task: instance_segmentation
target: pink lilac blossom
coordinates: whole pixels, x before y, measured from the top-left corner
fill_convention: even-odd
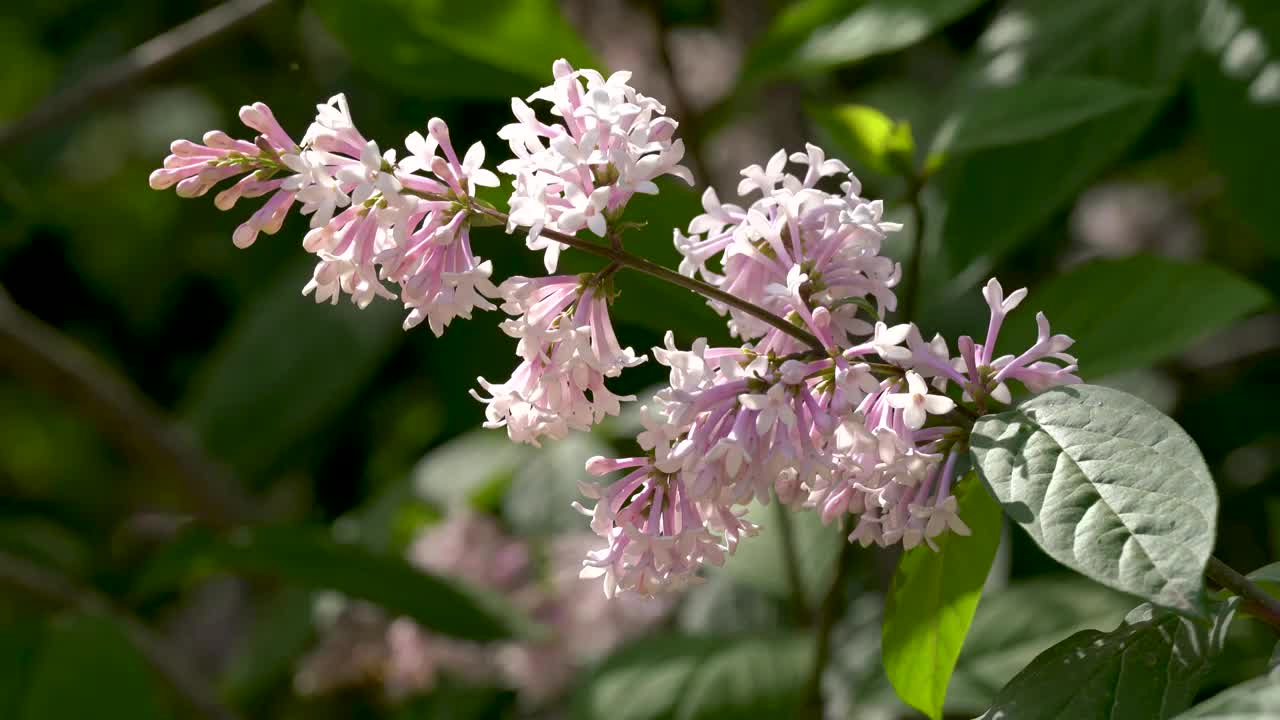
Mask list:
[[[645,361],[630,348],[621,347],[608,316],[609,290],[592,276],[552,276],[534,279],[516,276],[507,280],[499,289],[503,311],[514,317],[500,324],[504,332],[518,340],[517,354],[522,361],[504,383],[491,383],[482,377],[477,379],[488,398],[472,389],[472,396],[486,404],[486,428],[505,427],[511,440],[538,446],[544,438],[563,439],[570,430],[585,430],[609,416],[619,414],[621,401],[634,400],[634,396],[616,396],[604,386],[605,379],[619,376],[623,370]]]
[[[526,100],[550,102],[551,112],[560,122],[544,123],[524,100],[512,98],[512,109],[517,121],[502,128],[498,136],[508,141],[515,157],[498,165],[500,171],[514,176],[508,233],[518,226],[528,228],[528,248],[544,251],[546,270],[554,273],[564,244],[542,235],[544,228],[572,234],[585,230],[604,238],[611,218],[617,217],[634,193],[654,194],[659,191],[653,180],[664,175],[673,175],[692,185],[693,179],[688,169],[678,164],[684,153],[683,141],[673,138],[678,123],[665,115],[665,106],[628,85],[632,73],[619,71],[607,77],[592,69],[576,70],[563,58],[553,65],[554,83],[530,95]]]
[[[896,307],[900,265],[880,253],[884,239],[901,226],[885,220],[883,202],[863,198],[861,184],[845,164],[809,143],[801,153],[780,152],[741,171],[740,204],[724,203],[711,187],[702,196],[704,212],[673,234],[682,273],[781,318],[776,325],[719,300],[708,300],[741,346],[713,346],[703,337],[681,351],[670,332],[653,357],[669,371],[669,382],[641,410],[640,453],[617,459],[591,458],[587,470],[598,476],[625,470],[621,478],[583,488],[595,506],[583,509],[602,544],[587,554],[580,574],[603,583],[605,595],[654,592],[695,582],[702,565],[721,563],[756,526],[744,519],[747,503],[777,501],[796,509],[812,509],[827,523],[851,516],[851,543],[933,547],[944,532],[967,533],[953,491],[962,467],[971,419],[1013,399],[1012,380],[1033,393],[1078,380],[1071,338],[1051,332],[1047,318],[1037,314],[1037,341],[1019,354],[997,355],[995,347],[1006,318],[1026,297],[1025,289],[1008,294],[994,278],[982,289],[991,315],[982,343],[963,335],[951,346],[941,335],[927,339],[914,324],[885,322]],[[501,303],[503,331],[517,340],[518,365],[503,383],[478,378],[488,428],[504,428],[513,441],[536,445],[590,429],[634,397],[615,395],[604,383],[646,359],[620,344],[610,321],[613,274],[622,258],[598,274],[511,278],[497,286],[491,283],[492,265],[471,250],[471,228],[478,218],[501,222],[504,214],[475,199],[477,187],[498,185],[479,142],[459,158],[444,122],[434,118],[406,139],[403,158],[361,135],[343,95],[323,104],[301,141],[295,143],[261,102],[240,109],[241,121],[258,134],[250,141],[211,131],[200,143],[178,140],[150,184],[193,198],[234,177],[240,179],[215,197],[217,207],[228,210],[241,198],[268,198],[232,236],[240,248],[277,231],[295,203],[311,221],[302,246],[320,260],[304,293],[335,304],[344,293],[361,307],[380,297],[404,303],[406,329],[424,321],[438,336],[452,320]],[[527,244],[553,273],[564,245],[548,234],[590,232],[618,249],[621,213],[635,193],[657,193],[656,178],[669,174],[693,183],[680,161],[685,151],[662,104],[633,90],[626,72],[606,76],[556,61],[553,82],[527,99],[551,104],[548,123],[521,99],[511,101],[516,120],[499,131],[515,156],[497,167],[514,178],[506,229],[528,228]],[[803,328],[802,340],[777,325]]]
[[[258,103],[240,109],[243,124],[260,133],[253,141],[236,140],[217,130],[206,133],[203,144],[176,140],[162,168],[151,175],[151,187],[161,189],[176,185],[179,196],[201,196],[219,182],[242,174],[242,179],[216,196],[215,205],[227,211],[240,199],[272,195],[232,236],[241,249],[253,244],[260,233],[276,234],[295,201],[311,220],[302,246],[320,259],[303,291],[319,302],[337,303],[344,293],[361,308],[378,298],[401,300],[409,312],[404,324],[407,329],[425,320],[437,336],[455,317],[469,319],[474,308],[491,310],[498,290],[489,280],[493,265],[472,253],[470,238],[470,200],[477,186],[497,186],[497,176],[483,167],[484,147],[476,142],[461,160],[454,150],[446,123],[435,117],[428,122],[428,136],[415,132],[405,140],[409,154],[397,163],[395,150],[380,151],[377,143],[364,137],[354,124],[345,97],[339,94],[317,108],[317,116],[299,144],[283,131],[266,104]],[[398,293],[387,286],[388,281],[398,286]]]
[[[900,277],[900,266],[879,254],[885,234],[899,230],[901,225],[882,220],[883,202],[860,198],[861,185],[840,160],[827,159],[822,149],[809,143],[804,153],[791,154],[790,161],[807,167],[802,177],[785,172],[788,156],[782,149],[763,168],[755,164],[743,170],[738,194],[760,193],[760,197],[745,207],[721,202],[713,187],[703,193],[704,213],[691,221],[688,236],[675,231],[675,245],[684,258],[680,267],[682,274],[700,278],[728,292],[802,324],[828,347],[846,347],[857,337],[869,334],[873,327],[860,311],[867,306],[879,317],[897,307],[893,289]],[[718,312],[729,315],[731,333],[744,340],[754,340],[756,352],[784,355],[803,349],[796,339],[737,309],[712,300],[709,304]],[[840,194],[818,189],[820,180],[843,175]],[[719,270],[708,264],[718,258]]]

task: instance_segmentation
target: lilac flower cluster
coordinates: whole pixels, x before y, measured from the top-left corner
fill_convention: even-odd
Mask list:
[[[1036,343],[1018,355],[994,354],[1004,319],[1027,295],[1023,289],[1006,296],[995,279],[982,290],[991,311],[984,342],[959,337],[955,354],[940,335],[927,340],[914,324],[887,324],[902,269],[880,252],[883,240],[901,227],[884,219],[883,202],[861,198],[861,185],[846,165],[812,144],[742,170],[738,204],[722,202],[713,188],[704,191],[703,212],[673,238],[683,260],[669,280],[703,293],[740,345],[714,347],[704,338],[681,351],[670,333],[652,355],[669,370],[669,384],[643,406],[638,455],[588,460],[587,469],[598,476],[624,471],[618,480],[582,488],[595,505],[582,509],[602,543],[584,559],[583,577],[601,578],[607,597],[624,590],[647,594],[697,581],[702,565],[719,563],[758,528],[744,518],[748,503],[778,501],[796,510],[812,509],[827,523],[852,515],[851,543],[934,547],[943,532],[967,533],[953,492],[973,417],[1012,399],[1009,380],[1035,391],[1077,381],[1070,337],[1052,334],[1042,314]],[[262,232],[274,234],[295,201],[312,220],[302,245],[320,259],[306,292],[334,303],[343,292],[361,307],[376,297],[397,298],[407,307],[406,329],[425,319],[437,335],[454,319],[501,302],[503,330],[517,341],[518,366],[505,382],[478,379],[488,427],[505,428],[511,440],[535,445],[589,429],[634,397],[614,395],[604,383],[647,359],[620,344],[609,319],[614,272],[626,266],[621,217],[633,194],[658,192],[654,180],[666,174],[691,182],[674,122],[659,103],[630,88],[628,72],[607,76],[558,61],[553,83],[527,98],[551,104],[548,120],[520,99],[511,102],[517,122],[501,129],[515,156],[497,167],[514,178],[507,214],[476,199],[476,187],[497,185],[478,142],[459,160],[442,120],[405,139],[406,155],[400,160],[360,134],[341,95],[320,106],[316,121],[296,145],[262,103],[242,108],[241,120],[260,134],[251,142],[209,132],[201,144],[178,140],[151,185],[199,196],[224,179],[244,176],[214,201],[225,210],[241,197],[272,196],[233,236],[245,248]],[[490,281],[493,265],[472,254],[470,228],[480,219],[527,230],[527,246],[542,251],[549,274],[569,244],[592,251],[578,231],[605,238],[611,263],[597,273]]]

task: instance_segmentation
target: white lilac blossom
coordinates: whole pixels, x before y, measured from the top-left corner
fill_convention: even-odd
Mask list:
[[[477,379],[488,398],[472,390],[472,395],[486,405],[486,428],[505,427],[511,440],[538,446],[543,438],[562,439],[572,430],[587,430],[607,416],[619,414],[621,401],[634,400],[634,396],[616,396],[605,387],[603,380],[619,376],[623,369],[642,363],[646,358],[619,344],[608,314],[610,295],[607,279],[587,276],[512,277],[497,290],[504,301],[501,309],[514,317],[501,323],[502,330],[518,340],[517,353],[522,361],[505,383],[491,383],[482,377]]]
[[[634,193],[653,194],[659,191],[654,179],[669,174],[693,184],[692,174],[679,163],[684,153],[683,141],[673,138],[677,123],[665,115],[665,106],[628,85],[632,73],[619,71],[607,77],[592,69],[576,70],[563,58],[553,65],[554,83],[528,96],[527,102],[544,101],[551,104],[550,113],[560,120],[545,124],[524,100],[512,98],[512,109],[517,121],[502,128],[498,136],[508,141],[515,157],[498,165],[499,170],[514,176],[509,232],[520,226],[528,228],[528,248],[544,251],[546,271],[554,273],[564,244],[542,235],[544,228],[572,234],[585,230],[604,238],[611,218],[617,217]]]
[[[668,383],[640,410],[639,452],[618,459],[592,458],[586,468],[597,477],[624,470],[621,477],[583,488],[595,505],[582,509],[599,539],[581,567],[582,577],[603,582],[605,594],[650,594],[695,582],[703,565],[721,563],[756,526],[745,519],[748,504],[775,502],[848,526],[850,543],[934,547],[945,532],[968,533],[955,496],[974,418],[1011,401],[1016,390],[1040,391],[1079,380],[1069,337],[1052,333],[1044,314],[1037,314],[1038,339],[1016,355],[995,353],[1006,317],[1026,298],[1025,289],[1007,294],[994,278],[982,290],[991,314],[985,337],[929,338],[912,322],[890,323],[902,269],[880,253],[883,239],[901,226],[884,220],[883,202],[861,197],[861,184],[845,164],[813,145],[742,169],[738,204],[726,203],[709,187],[701,197],[704,211],[673,237],[682,259],[677,276],[622,250],[623,210],[635,193],[656,193],[655,179],[668,174],[693,182],[680,161],[685,151],[663,106],[629,86],[630,74],[576,70],[562,59],[553,66],[554,83],[527,97],[529,102],[550,104],[550,118],[541,119],[524,100],[512,100],[516,121],[499,131],[515,156],[497,167],[515,178],[507,214],[476,198],[477,187],[497,186],[480,142],[459,157],[442,120],[406,137],[403,156],[361,135],[341,94],[324,104],[300,142],[293,141],[261,102],[241,108],[240,119],[258,135],[243,141],[214,130],[199,143],[178,140],[150,183],[192,198],[225,180],[240,178],[214,198],[219,209],[230,209],[240,198],[269,197],[232,237],[245,248],[262,233],[275,234],[294,205],[311,221],[302,246],[320,260],[304,292],[334,303],[344,294],[361,307],[379,297],[399,300],[408,310],[405,328],[424,322],[438,335],[455,319],[502,303],[502,330],[516,340],[517,367],[503,383],[478,378],[488,428],[504,428],[512,441],[535,445],[590,429],[634,397],[617,395],[604,384],[645,359],[620,343],[610,321],[614,273],[636,267],[702,293],[742,345],[714,345],[703,337],[681,350],[669,331],[653,357],[668,370]],[[528,248],[543,252],[548,276],[491,282],[493,267],[472,250],[472,227],[480,222],[526,228]],[[577,233],[607,238],[598,251],[613,262],[598,273],[553,275],[564,240]],[[399,645],[412,650],[411,633],[402,631]]]

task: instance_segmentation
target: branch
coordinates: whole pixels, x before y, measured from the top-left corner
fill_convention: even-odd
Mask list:
[[[835,577],[828,589],[819,612],[814,662],[803,696],[800,716],[821,720],[824,716],[822,697],[822,678],[830,663],[832,634],[835,626],[842,616],[846,602],[846,587],[848,583],[848,574],[853,564],[854,544],[849,542],[843,530],[838,534],[841,545]]]
[[[108,98],[157,70],[220,36],[237,28],[278,0],[229,0],[143,43],[121,58],[44,101],[19,119],[0,129],[0,147],[16,143],[35,133],[77,116],[87,107]]]
[[[901,296],[903,301],[902,308],[902,316],[908,321],[913,321],[919,308],[923,270],[924,251],[926,240],[926,217],[920,195],[921,186],[913,179],[908,202],[915,219],[915,242],[913,246],[910,261]]]
[[[1225,589],[1242,598],[1244,608],[1247,612],[1280,632],[1280,600],[1265,591],[1252,581],[1214,556],[1210,556],[1205,572],[1207,577]]]
[[[784,562],[794,614],[807,625],[812,619],[806,591],[800,571],[799,558],[795,541],[794,530],[789,509],[777,498],[776,491],[773,498],[775,519],[782,545]]]
[[[827,352],[819,340],[810,333],[761,307],[697,279],[684,276],[666,267],[620,249],[602,245],[554,230],[542,229],[541,235],[577,249],[606,258],[624,267],[639,271],[738,309],[805,343],[825,356]],[[508,221],[508,215],[498,210],[478,204],[473,204],[472,211],[498,220],[505,225]]]
[[[196,514],[214,525],[223,527],[254,518],[257,512],[254,500],[240,493],[236,480],[218,462],[207,456],[186,431],[173,423],[136,387],[69,338],[17,306],[0,287],[0,366],[70,402],[126,455],[163,478],[174,480]]]
[[[135,617],[113,607],[109,598],[90,589],[77,587],[68,579],[40,567],[22,558],[0,552],[0,586],[8,586],[43,602],[93,615],[108,617],[118,624],[126,636],[154,668],[199,715],[212,720],[238,720],[238,715],[224,704],[179,650]]]

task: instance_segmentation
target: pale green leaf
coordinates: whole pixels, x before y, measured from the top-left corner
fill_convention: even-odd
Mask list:
[[[937,539],[938,551],[920,545],[903,556],[893,579],[887,600],[882,635],[882,652],[885,671],[900,698],[935,720],[940,719],[949,681],[967,634],[1000,539],[1001,510],[971,472],[959,487],[959,515],[972,531],[968,537],[948,532]]]
[[[1213,481],[1195,443],[1174,421],[1136,397],[1103,386],[1077,385],[1054,389],[1034,397],[1005,412],[980,418],[974,428],[970,444],[978,471],[1006,511],[1054,559],[1096,581],[1191,615],[1201,613],[1204,591],[1203,572],[1215,540],[1217,496]]]

